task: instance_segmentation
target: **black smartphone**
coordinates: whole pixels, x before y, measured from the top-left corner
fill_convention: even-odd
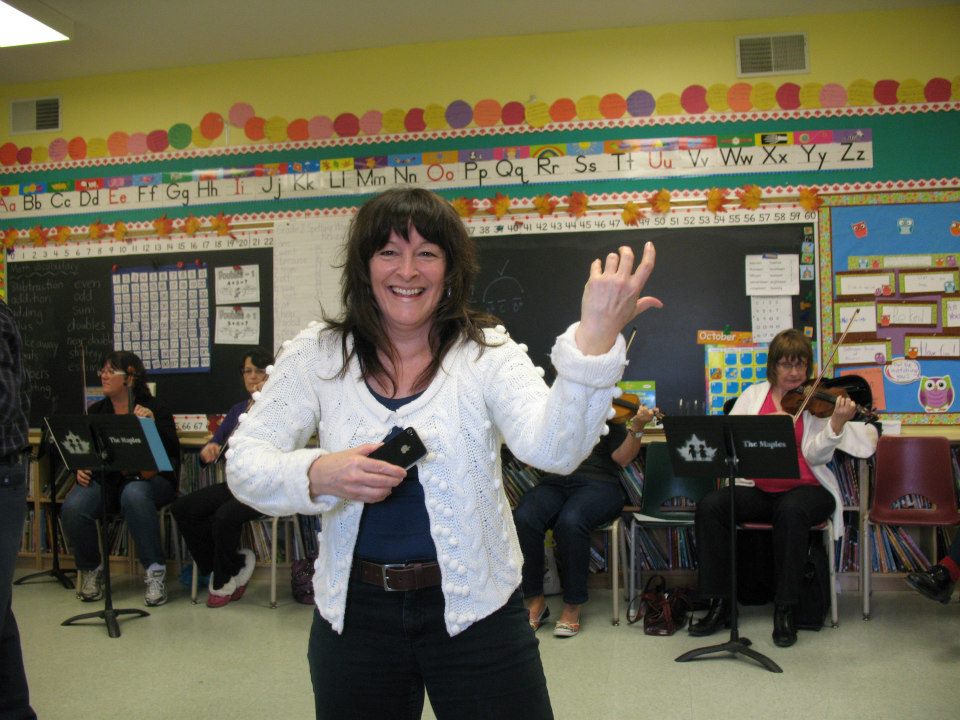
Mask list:
[[[379,448],[370,454],[369,457],[384,461],[408,469],[428,453],[426,449],[414,428],[408,427],[386,442]]]

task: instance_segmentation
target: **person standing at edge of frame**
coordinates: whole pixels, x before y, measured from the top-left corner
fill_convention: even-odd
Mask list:
[[[22,365],[20,333],[11,311],[5,302],[0,299],[0,720],[35,720],[37,716],[29,704],[29,690],[23,662],[19,631],[12,609],[12,584],[15,562],[23,535],[29,475],[28,421],[30,408],[29,379]]]

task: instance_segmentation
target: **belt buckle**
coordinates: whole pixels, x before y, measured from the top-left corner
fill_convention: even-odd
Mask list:
[[[393,563],[389,564],[384,564],[380,566],[381,572],[382,586],[385,591],[400,591],[400,589],[390,587],[388,579],[388,571],[392,569],[402,569],[406,567],[406,564],[400,563]]]

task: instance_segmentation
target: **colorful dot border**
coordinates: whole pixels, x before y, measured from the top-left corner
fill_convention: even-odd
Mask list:
[[[243,141],[256,146],[305,147],[538,131],[575,127],[591,128],[813,116],[858,115],[907,111],[960,109],[960,75],[951,79],[936,77],[924,82],[916,80],[856,80],[845,86],[838,83],[784,83],[778,86],[768,82],[701,85],[690,85],[679,93],[664,93],[657,97],[642,88],[625,96],[617,93],[557,99],[551,103],[535,100],[528,103],[483,99],[472,104],[462,99],[406,109],[369,110],[360,115],[346,111],[332,118],[324,115],[290,120],[280,116],[261,117],[248,102],[235,102],[225,116],[213,110],[204,114],[197,123],[178,122],[165,129],[129,133],[118,129],[104,138],[58,137],[45,145],[19,146],[10,141],[0,145],[0,172],[29,168],[108,164],[146,158],[173,158],[203,156],[218,141],[214,153],[223,154],[232,127],[243,134]],[[251,151],[249,145],[236,151]]]

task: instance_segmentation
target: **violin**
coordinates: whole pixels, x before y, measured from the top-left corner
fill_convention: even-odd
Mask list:
[[[639,396],[631,393],[625,393],[611,401],[616,415],[608,421],[615,424],[620,424],[628,422],[640,409],[640,401]],[[663,419],[663,413],[655,408],[651,410],[655,420],[660,421]]]
[[[785,393],[781,399],[781,408],[791,415],[798,415],[801,409],[805,409],[816,417],[825,418],[832,416],[838,398],[852,399],[845,386],[850,382],[845,378],[839,378],[834,380],[822,379],[819,384],[813,379],[808,380],[796,388]],[[856,421],[875,422],[880,420],[872,408],[855,402],[856,412],[852,419]]]

